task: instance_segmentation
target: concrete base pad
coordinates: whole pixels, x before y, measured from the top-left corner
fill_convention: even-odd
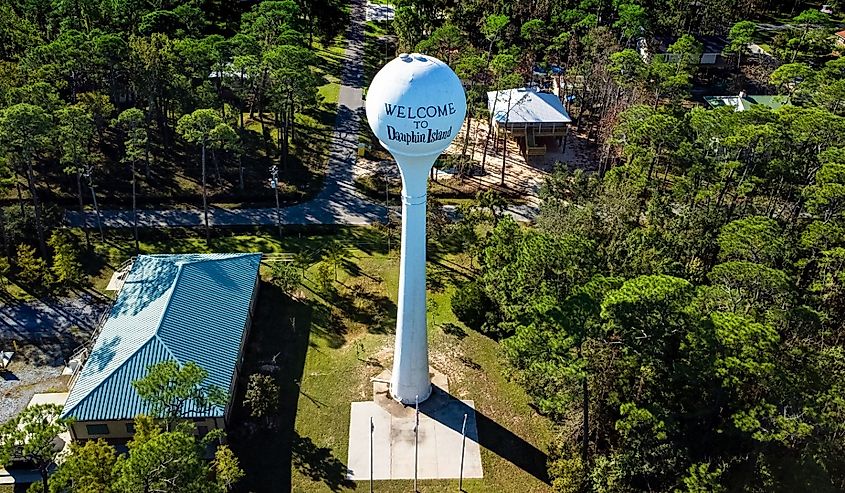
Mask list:
[[[348,459],[348,479],[359,480],[370,480],[370,424],[372,419],[373,462],[373,480],[414,479],[415,445],[414,430],[416,423],[414,406],[404,406],[389,398],[386,393],[386,384],[378,383],[374,385],[374,401],[352,403],[351,412]],[[460,473],[462,441],[461,429],[466,414],[466,436],[463,473],[463,478],[479,478],[483,476],[473,400],[462,401],[453,397],[437,385],[439,378],[435,378],[431,396],[420,404],[417,471],[419,479],[457,479]]]

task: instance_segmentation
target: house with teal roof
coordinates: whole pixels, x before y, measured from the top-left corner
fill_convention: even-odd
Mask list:
[[[244,346],[252,321],[259,282],[260,253],[251,254],[204,254],[144,255],[137,257],[131,267],[86,361],[74,383],[64,407],[62,416],[75,418],[70,431],[74,441],[101,438],[118,441],[130,438],[134,434],[133,421],[135,415],[149,413],[148,406],[140,398],[132,385],[133,381],[144,377],[150,365],[168,360],[183,364],[193,361],[209,373],[206,382],[228,391],[229,401],[225,407],[211,406],[205,409],[184,409],[184,417],[193,420],[199,433],[227,426],[242,362]]]

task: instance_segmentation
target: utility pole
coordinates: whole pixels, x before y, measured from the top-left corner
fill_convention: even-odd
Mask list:
[[[370,493],[373,493],[374,489],[373,482],[374,469],[373,462],[374,457],[373,450],[373,436],[374,428],[373,419],[371,415],[370,420],[370,474],[369,489]]]
[[[271,179],[270,180],[271,187],[273,188],[275,193],[276,211],[276,219],[278,230],[280,240],[282,236],[282,230],[280,208],[279,198],[278,191],[278,168],[276,165],[272,165],[270,168]]]

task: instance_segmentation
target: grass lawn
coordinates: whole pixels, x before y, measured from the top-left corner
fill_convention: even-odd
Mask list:
[[[324,85],[323,85],[318,88],[318,93],[323,99],[324,104],[329,104],[336,105],[338,101],[340,89],[340,84],[337,82],[330,82]]]
[[[350,402],[372,399],[370,378],[391,365],[398,279],[398,241],[392,240],[394,250],[387,252],[384,234],[371,228],[331,228],[317,234],[289,229],[281,241],[268,230],[234,231],[214,238],[210,249],[205,247],[203,240],[192,231],[145,232],[142,252],[235,251],[289,252],[312,251],[317,259],[328,244],[338,243],[345,248],[344,258],[337,262],[337,282],[332,264],[329,269],[330,288],[320,281],[320,263],[311,265],[297,295],[291,298],[269,283],[262,283],[255,321],[248,343],[240,388],[242,393],[249,374],[274,368],[284,396],[271,431],[265,431],[266,425],[251,419],[241,405],[236,406],[230,440],[248,475],[241,486],[242,491],[285,491],[290,484],[294,492],[369,490],[366,482],[355,484],[345,479],[347,456]],[[474,399],[478,419],[485,479],[464,481],[465,491],[549,491],[545,479],[545,446],[554,436],[550,422],[534,412],[521,388],[505,378],[496,342],[460,325],[451,313],[450,298],[455,286],[472,274],[469,259],[449,247],[434,245],[429,248],[428,288],[430,358],[433,365],[449,377],[450,393],[462,399]],[[105,286],[112,267],[131,254],[131,240],[112,237],[110,244],[100,248],[98,286]],[[457,480],[421,481],[421,491],[454,491],[457,487]],[[412,481],[376,482],[377,491],[410,491]]]
[[[478,413],[485,479],[464,481],[465,491],[545,491],[548,487],[526,470],[542,476],[544,472],[543,453],[537,450],[552,438],[548,421],[534,414],[523,391],[504,377],[495,342],[458,324],[451,312],[450,299],[455,283],[464,278],[469,259],[447,255],[429,263],[429,330],[430,358],[434,366],[449,376],[450,393],[460,398],[474,400]],[[353,252],[351,264],[361,270],[356,276],[344,271],[340,276],[340,293],[368,293],[363,300],[375,298],[387,313],[372,310],[376,324],[358,323],[350,315],[370,312],[365,301],[360,307],[361,298],[353,298],[354,312],[339,312],[341,333],[316,331],[311,335],[303,373],[295,426],[295,435],[306,438],[344,465],[347,452],[350,402],[372,399],[370,379],[391,366],[395,299],[398,282],[398,254]],[[368,490],[368,483],[350,484],[343,481],[342,475],[316,474],[307,461],[297,461],[295,456],[292,477],[293,492],[331,491],[338,485],[364,491]],[[422,491],[454,491],[458,481],[428,481],[420,482]],[[378,491],[410,491],[412,481],[377,482]],[[315,301],[320,298],[319,289],[307,281],[305,285]]]

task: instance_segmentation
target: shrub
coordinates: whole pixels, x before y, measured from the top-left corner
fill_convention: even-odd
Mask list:
[[[316,283],[324,294],[331,294],[333,291],[333,279],[332,270],[329,264],[325,262],[321,262],[317,267],[316,272]]]
[[[7,257],[0,257],[0,287],[5,287],[6,283],[6,279],[9,274],[11,270],[11,263]]]
[[[252,417],[257,418],[267,418],[277,412],[280,399],[281,391],[279,386],[271,376],[260,374],[252,374],[249,378],[247,389],[244,398],[244,405],[250,409]]]
[[[76,237],[66,230],[60,230],[56,229],[49,239],[48,243],[54,252],[52,268],[53,273],[57,282],[67,285],[80,282],[84,279],[84,275],[80,258],[80,251]]]
[[[293,263],[287,262],[277,262],[273,267],[271,275],[272,282],[286,293],[291,294],[300,285],[302,278],[301,272]]]

